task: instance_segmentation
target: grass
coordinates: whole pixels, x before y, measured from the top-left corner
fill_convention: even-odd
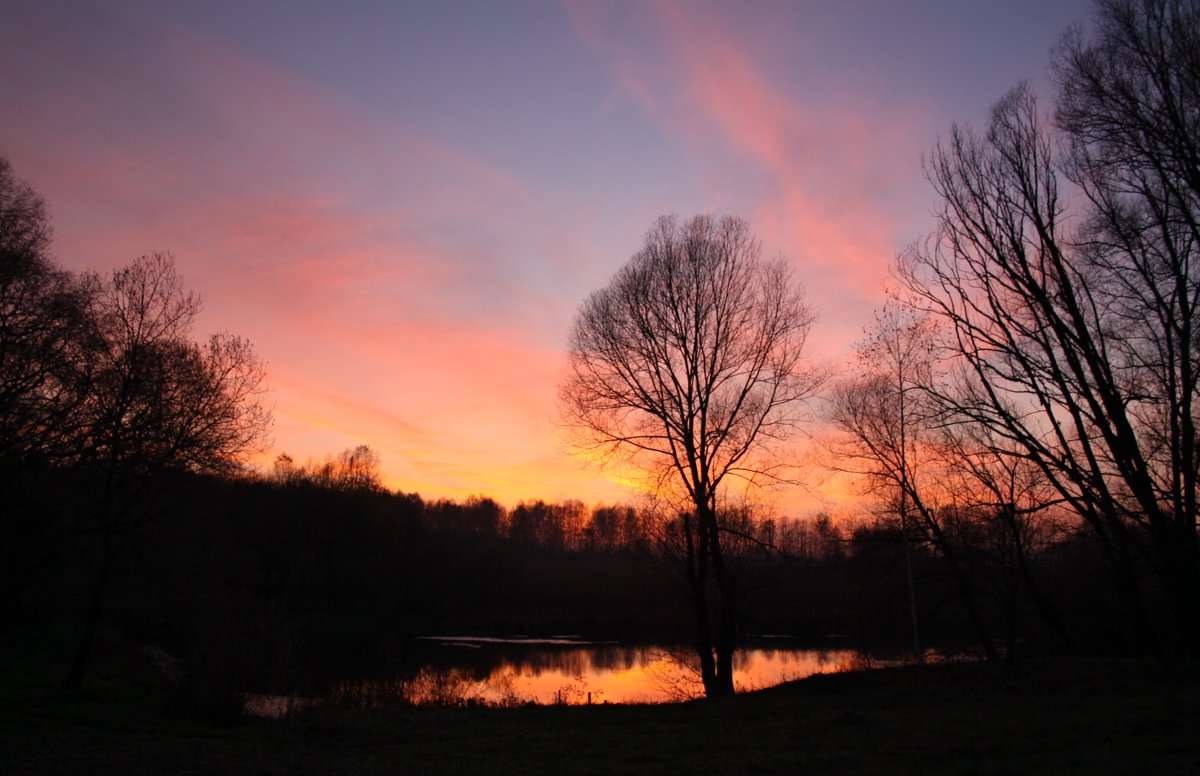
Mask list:
[[[653,773],[1023,774],[1200,773],[1200,667],[1192,664],[1171,665],[1113,661],[1040,662],[1002,673],[983,665],[950,665],[820,676],[720,701],[658,706],[522,707],[508,709],[391,707],[379,710],[319,709],[280,720],[252,720],[229,726],[196,722],[170,712],[161,691],[125,679],[93,680],[79,696],[59,692],[48,662],[28,653],[4,661],[0,691],[0,774],[252,774],[256,776],[437,773]]]

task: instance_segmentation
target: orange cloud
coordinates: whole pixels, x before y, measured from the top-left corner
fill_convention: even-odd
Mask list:
[[[328,346],[339,339],[336,328],[306,356],[294,354],[286,371],[273,371],[277,391],[278,447],[325,445],[327,454],[365,442],[381,452],[383,476],[390,487],[432,495],[461,497],[482,492],[511,505],[524,498],[577,498],[611,501],[630,497],[631,491],[567,455],[553,421],[554,384],[562,361],[559,351],[523,344],[520,332],[472,328],[467,321],[415,325],[397,321],[369,336],[345,337],[340,369],[333,384],[320,368],[338,359]]]

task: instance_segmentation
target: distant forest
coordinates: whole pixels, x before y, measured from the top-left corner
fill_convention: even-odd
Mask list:
[[[266,691],[281,687],[323,690],[338,681],[384,674],[413,635],[580,636],[629,642],[688,643],[693,629],[684,578],[661,536],[663,517],[631,506],[586,507],[580,503],[526,502],[508,511],[490,499],[424,501],[416,494],[390,493],[380,487],[360,447],[313,468],[284,466],[266,478],[174,474],[164,486],[164,495],[134,534],[122,537],[105,606],[106,650],[125,644],[156,644],[187,665],[190,693]],[[846,528],[828,520],[771,520],[743,514],[731,521],[727,552],[743,585],[740,635],[788,635],[802,642],[899,652],[909,644],[904,538],[885,516]],[[983,626],[1001,646],[1035,655],[1064,649],[1055,628],[1065,627],[1099,651],[1128,648],[1104,598],[1094,595],[1106,582],[1086,539],[1079,537],[1043,548],[1030,568],[1043,599],[1032,600],[980,525],[964,520],[953,532]],[[86,605],[103,553],[99,536],[82,529],[72,506],[87,494],[70,472],[26,473],[26,509],[37,509],[37,528],[26,532],[19,557],[9,561],[7,628],[56,633],[73,644],[86,617]],[[919,549],[914,560],[920,613],[929,645],[979,649],[958,581],[935,551]],[[1038,604],[1054,606],[1055,621],[1040,617]]]

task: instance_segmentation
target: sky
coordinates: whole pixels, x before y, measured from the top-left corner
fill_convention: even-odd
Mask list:
[[[205,300],[196,335],[223,330],[249,338],[267,367],[274,424],[263,467],[283,451],[302,463],[366,443],[379,452],[385,485],[433,499],[488,495],[509,506],[528,499],[616,502],[638,495],[626,476],[573,454],[556,419],[555,396],[574,313],[637,251],[650,224],[662,213],[736,215],[747,218],[766,255],[791,263],[819,317],[806,348],[815,361],[842,362],[881,304],[893,256],[932,229],[937,201],[922,171],[922,158],[954,122],[981,127],[992,104],[1021,79],[1033,80],[1048,105],[1054,96],[1046,75],[1050,49],[1069,24],[1087,19],[1088,0],[846,0],[633,2],[194,0],[6,0],[0,25],[0,154],[47,199],[55,228],[54,258],[69,270],[107,272],[154,251],[171,251],[188,286]],[[856,496],[812,470],[809,484],[762,497],[786,513],[846,509]]]

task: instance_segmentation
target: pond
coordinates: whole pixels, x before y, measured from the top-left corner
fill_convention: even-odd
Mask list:
[[[465,636],[427,636],[413,640],[406,651],[412,667],[401,677],[340,683],[321,701],[272,696],[252,696],[246,708],[253,715],[276,716],[300,705],[323,702],[364,707],[398,701],[420,704],[484,703],[489,705],[619,703],[662,703],[686,700],[703,696],[696,656],[685,648],[586,641],[575,636],[507,639]],[[853,649],[801,647],[789,639],[762,637],[734,654],[734,685],[738,692],[762,689],[817,673],[843,671],[861,664],[861,653]]]
[[[682,648],[581,643],[570,639],[509,641],[462,638],[430,638],[443,647],[491,652],[495,665],[480,683],[481,697],[490,701],[503,701],[507,696],[539,703],[660,703],[691,699],[703,695],[697,660],[691,652]],[[817,673],[845,670],[856,660],[858,653],[852,650],[802,649],[786,646],[759,646],[737,650],[734,662],[734,685],[738,691],[761,689]]]

